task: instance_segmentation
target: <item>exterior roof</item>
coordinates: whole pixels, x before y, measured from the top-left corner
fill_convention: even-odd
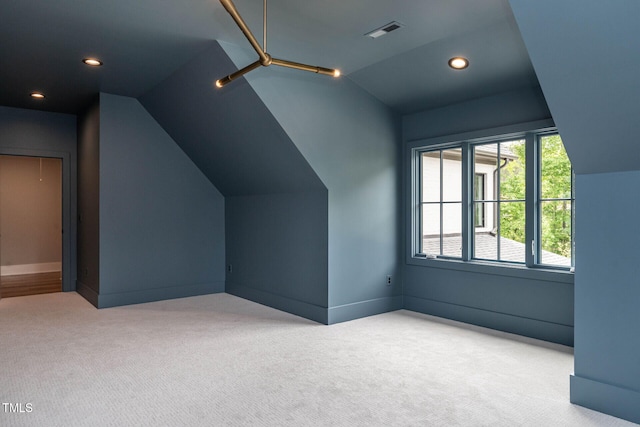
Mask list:
[[[476,154],[487,155],[492,155],[494,158],[497,154],[498,150],[497,144],[492,143],[490,144],[483,144],[475,145],[474,149]],[[505,143],[502,143],[500,149],[500,158],[516,159],[518,157],[510,148],[509,142]]]
[[[495,260],[497,253],[497,236],[487,233],[478,233],[475,237],[475,251],[474,258],[479,259]],[[500,239],[500,247],[501,261],[525,263],[526,244],[502,237]],[[455,257],[461,257],[461,235],[443,236],[443,255]],[[567,266],[571,266],[571,259],[548,251],[543,250],[541,263],[553,265]],[[425,237],[423,240],[423,251],[426,253],[440,253],[440,248],[439,237]]]

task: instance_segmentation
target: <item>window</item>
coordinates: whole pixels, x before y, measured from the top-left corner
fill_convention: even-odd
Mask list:
[[[540,190],[538,207],[539,227],[539,264],[555,264],[567,266],[572,266],[573,251],[574,209],[573,174],[569,160],[559,134],[543,135],[539,139],[540,165]]]
[[[559,134],[549,130],[522,134],[504,138],[487,138],[477,141],[469,141],[437,147],[420,147],[413,150],[416,163],[414,231],[417,235],[414,252],[418,257],[458,259],[468,261],[496,262],[556,268],[568,268],[574,265],[574,223],[575,201],[573,187],[573,171]]]
[[[490,212],[491,222],[480,229],[476,228],[474,235],[473,259],[519,262],[525,262],[525,144],[523,139],[493,143],[472,145],[474,171],[482,171],[491,176],[491,192],[480,200],[475,197],[475,189],[473,203],[476,209],[485,209]]]
[[[462,193],[460,184],[461,170],[461,148],[423,152],[421,156],[422,183],[421,199],[420,204],[422,220],[422,252],[436,255],[460,258],[462,246],[460,228],[462,217]]]

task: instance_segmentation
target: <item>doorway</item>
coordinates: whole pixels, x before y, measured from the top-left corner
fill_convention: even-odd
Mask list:
[[[4,298],[62,291],[62,160],[57,158],[0,155],[0,298]]]

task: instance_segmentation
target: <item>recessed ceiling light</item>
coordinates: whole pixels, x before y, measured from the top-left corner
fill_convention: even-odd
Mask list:
[[[32,98],[39,99],[44,99],[45,97],[45,95],[43,93],[39,92],[31,92],[30,95]]]
[[[102,61],[99,60],[95,58],[86,58],[81,61],[87,65],[96,67],[101,66],[103,65]]]
[[[463,57],[453,57],[448,61],[448,65],[452,68],[458,70],[464,69],[468,67],[469,65],[469,60]]]

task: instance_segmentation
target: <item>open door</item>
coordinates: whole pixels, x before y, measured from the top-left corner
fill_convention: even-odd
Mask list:
[[[1,155],[0,160],[0,298],[29,295],[62,291],[62,159]]]

